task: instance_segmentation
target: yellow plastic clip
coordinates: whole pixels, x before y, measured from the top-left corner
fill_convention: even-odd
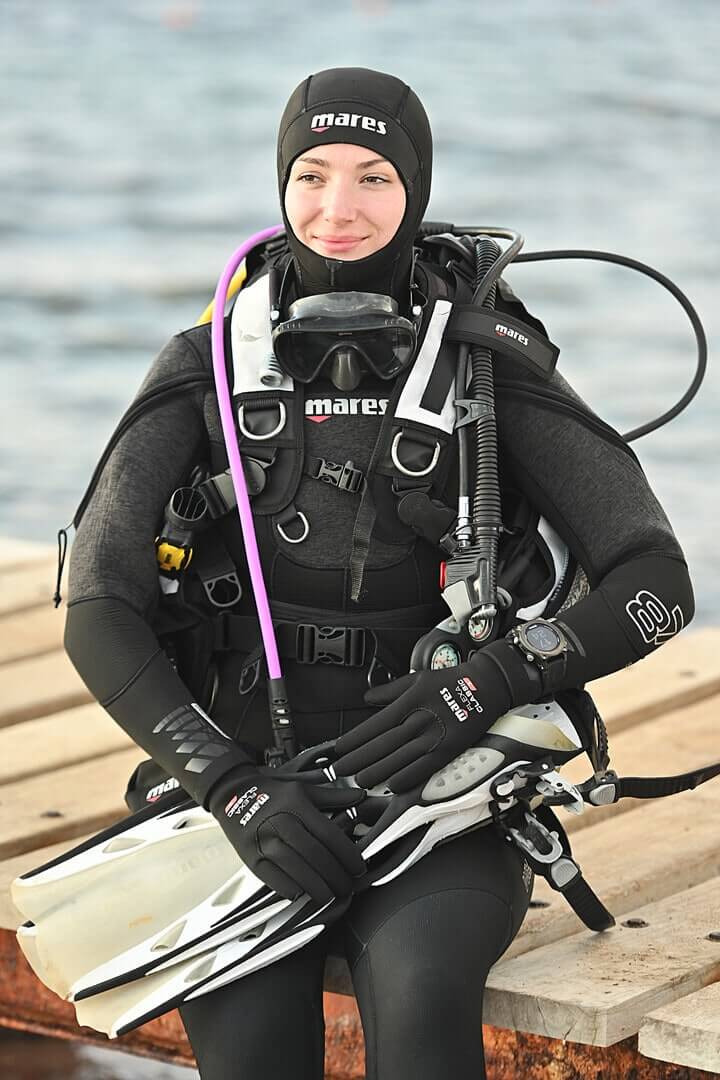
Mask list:
[[[243,261],[229,283],[227,295],[227,299],[231,299],[242,287],[246,279],[247,275],[245,261]],[[214,298],[206,308],[195,324],[197,326],[209,323],[211,321],[214,307]]]
[[[160,571],[174,577],[186,570],[191,561],[193,552],[192,548],[184,548],[169,543],[158,538],[156,543],[157,559]]]

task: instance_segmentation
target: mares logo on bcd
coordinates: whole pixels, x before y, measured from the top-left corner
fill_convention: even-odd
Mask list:
[[[307,419],[315,423],[321,423],[333,416],[383,416],[386,411],[389,399],[369,397],[364,398],[344,397],[342,398],[308,398],[305,403],[305,415]]]
[[[684,627],[684,618],[681,608],[676,604],[671,613],[665,604],[654,594],[648,590],[640,590],[633,599],[626,604],[626,611],[638,629],[646,644],[658,646],[671,637],[675,636]]]
[[[506,326],[504,324],[498,323],[495,327],[495,334],[502,337],[508,337],[519,342],[521,344],[525,346],[529,346],[529,340],[527,337],[516,330]]]
[[[383,136],[387,134],[387,126],[385,121],[368,116],[352,113],[339,113],[330,112],[313,115],[311,122],[311,130],[316,133],[323,133],[332,127],[360,128],[365,131],[377,133]]]

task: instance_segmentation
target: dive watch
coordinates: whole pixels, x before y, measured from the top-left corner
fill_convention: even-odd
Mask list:
[[[561,685],[566,671],[569,646],[568,638],[556,623],[541,619],[534,619],[513,628],[506,636],[506,640],[513,645],[522,653],[525,660],[532,665],[539,675],[543,694],[551,693]]]

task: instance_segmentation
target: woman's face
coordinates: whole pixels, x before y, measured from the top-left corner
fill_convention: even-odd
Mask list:
[[[331,144],[311,148],[293,161],[285,195],[285,210],[290,225],[296,237],[317,254],[343,260],[360,260],[383,248],[394,236],[404,216],[406,203],[405,188],[394,166],[388,161],[367,148],[348,144]]]

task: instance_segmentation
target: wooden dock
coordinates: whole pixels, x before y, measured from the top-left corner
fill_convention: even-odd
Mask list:
[[[540,881],[536,886],[532,908],[517,939],[490,975],[484,1019],[489,1078],[662,1078],[685,1080],[720,1075],[720,778],[692,792],[650,803],[631,800],[564,819],[584,874],[619,921],[615,929],[599,936],[584,929],[563,899]],[[15,876],[47,860],[126,813],[122,797],[129,773],[144,756],[90,697],[61,649],[65,610],[52,608],[56,555],[46,547],[6,541],[0,569],[0,1025],[102,1043],[105,1038],[76,1026],[73,1007],[50,994],[32,975],[16,945],[14,932],[20,919],[9,901],[8,886]],[[591,687],[609,729],[613,765],[620,775],[676,774],[720,759],[720,629],[690,630],[644,661]],[[359,1021],[352,997],[327,993],[327,1078],[359,1080],[364,1074]],[[193,1057],[176,1013],[150,1023],[120,1042],[121,1048],[189,1064]],[[571,779],[585,779],[590,769],[584,760],[562,770]],[[331,972],[330,983],[337,989],[347,989],[347,972]]]

